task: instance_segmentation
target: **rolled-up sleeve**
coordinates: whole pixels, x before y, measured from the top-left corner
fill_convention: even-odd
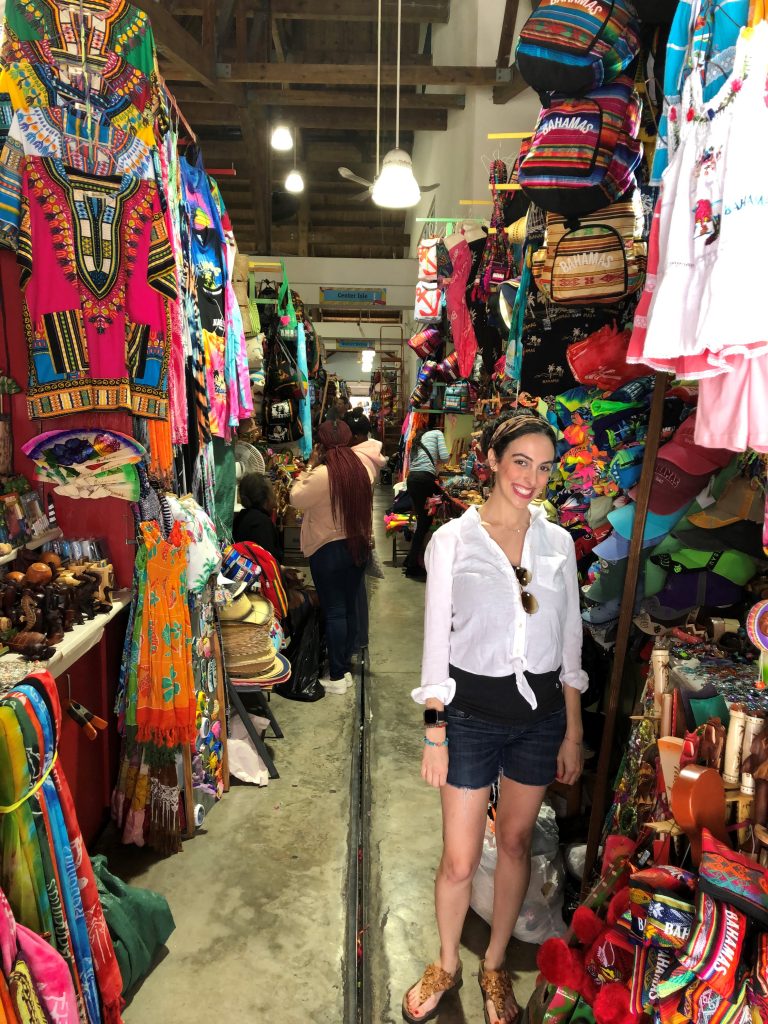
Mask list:
[[[420,686],[410,692],[415,703],[424,704],[431,697],[447,705],[453,700],[456,688],[455,681],[450,678],[450,638],[452,627],[452,604],[453,570],[457,538],[453,532],[444,528],[437,531],[428,545],[425,557],[425,564],[427,571],[423,650]]]
[[[583,692],[587,689],[589,681],[587,674],[582,670],[582,654],[583,626],[580,607],[580,596],[575,551],[572,541],[569,537],[564,570],[566,595],[567,601],[563,633],[562,662],[560,680],[563,684]]]

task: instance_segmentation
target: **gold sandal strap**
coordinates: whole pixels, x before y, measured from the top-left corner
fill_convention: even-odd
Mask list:
[[[450,990],[455,986],[458,973],[452,975],[441,968],[439,964],[433,963],[426,968],[420,982],[420,1003],[424,1002],[436,993]]]
[[[480,985],[485,996],[492,1000],[498,1017],[503,1018],[506,1011],[507,998],[514,995],[510,974],[506,969],[494,970],[487,970],[483,969],[480,976]]]

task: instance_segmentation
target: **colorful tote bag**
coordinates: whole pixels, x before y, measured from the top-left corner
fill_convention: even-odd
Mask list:
[[[414,316],[417,321],[424,322],[436,322],[441,319],[442,291],[436,282],[423,281],[419,280],[416,286],[416,296]]]
[[[597,212],[574,220],[550,213],[547,217],[545,244],[533,257],[533,276],[538,289],[546,299],[557,304],[574,306],[615,303],[639,290],[644,280],[648,247],[641,240],[642,220],[638,213],[639,205],[631,201],[622,201]]]
[[[526,82],[539,93],[562,92],[573,96],[580,95],[612,81],[628,67],[640,49],[639,26],[634,9],[628,0],[544,0],[532,13],[521,32],[516,53],[516,64]]]
[[[529,198],[539,206],[554,213],[576,215],[591,213],[618,199],[634,186],[636,169],[641,160],[642,146],[637,137],[640,125],[641,104],[630,77],[623,74],[614,82],[576,98],[555,94],[541,111],[532,138],[523,143],[513,177]]]

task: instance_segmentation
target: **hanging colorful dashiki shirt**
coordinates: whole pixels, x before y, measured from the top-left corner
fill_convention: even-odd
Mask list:
[[[155,108],[150,101],[144,106],[137,106],[133,101],[152,100],[149,91],[139,84],[134,88],[125,73],[138,74],[114,54],[110,54],[97,69],[89,68],[86,73],[75,63],[48,64],[19,61],[7,65],[0,73],[0,91],[9,94],[14,110],[42,107],[72,105],[84,111],[90,106],[101,113],[116,127],[135,135],[151,148],[156,144],[154,129]],[[139,75],[140,82],[147,82]]]
[[[229,437],[228,391],[226,371],[226,286],[223,229],[211,195],[208,179],[203,168],[198,165],[192,166],[186,159],[181,162],[184,196],[190,223],[190,254],[195,280],[205,367],[205,387],[208,405],[208,424],[211,436]]]
[[[150,78],[155,72],[155,53],[153,36],[148,16],[125,0],[78,0],[74,3],[69,0],[5,0],[6,34],[10,31],[20,40],[34,40],[49,39],[68,50],[72,55],[80,57],[83,39],[87,56],[113,51]]]
[[[25,295],[24,314],[31,375],[27,395],[29,417],[48,417],[86,409],[126,407],[141,416],[166,419],[169,327],[168,299],[176,299],[175,267],[155,184],[131,177],[100,179],[66,169],[60,161],[34,157],[23,158],[22,215],[17,256]]]
[[[99,177],[130,175],[139,178],[154,180],[155,171],[151,153],[147,145],[134,136],[113,127],[105,117],[97,113],[92,120],[90,131],[87,115],[68,107],[44,107],[18,111],[15,115],[0,157],[0,245],[16,248],[21,211],[22,164],[25,155],[58,159],[66,166]]]

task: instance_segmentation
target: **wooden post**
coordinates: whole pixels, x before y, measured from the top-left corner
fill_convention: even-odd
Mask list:
[[[192,746],[188,744],[184,744],[182,751],[183,772],[184,784],[184,797],[186,824],[185,835],[188,839],[194,836],[196,829],[194,817],[194,811],[195,805],[193,787],[192,760]]]
[[[218,628],[214,628],[212,637],[214,655],[217,671],[217,700],[219,707],[218,719],[221,725],[222,757],[222,779],[224,792],[228,792],[230,788],[230,773],[229,768],[226,705],[225,670]]]
[[[603,829],[610,782],[609,772],[613,755],[614,738],[624,666],[629,644],[647,513],[663,419],[665,392],[667,379],[665,374],[657,373],[655,379],[642,471],[638,488],[633,529],[628,558],[626,578],[620,610],[611,676],[608,693],[603,734],[596,776],[582,885],[582,897],[589,890]]]

